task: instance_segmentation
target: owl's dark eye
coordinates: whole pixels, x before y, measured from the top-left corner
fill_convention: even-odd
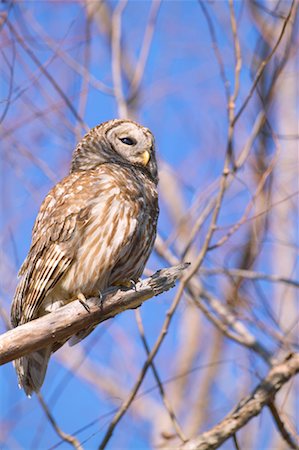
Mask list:
[[[127,145],[134,145],[138,142],[135,139],[127,137],[123,137],[125,138],[120,138],[121,142],[122,142]]]

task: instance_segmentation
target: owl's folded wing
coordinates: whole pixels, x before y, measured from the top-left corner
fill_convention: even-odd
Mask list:
[[[53,188],[47,196],[42,204],[33,229],[31,246],[28,255],[19,272],[21,278],[12,303],[11,312],[11,320],[14,327],[34,319],[46,294],[55,285],[71,264],[73,256],[71,251],[61,244],[71,239],[77,227],[83,225],[88,219],[88,209],[86,205],[86,199],[92,195],[91,189],[87,189],[85,175],[76,173],[68,176]]]

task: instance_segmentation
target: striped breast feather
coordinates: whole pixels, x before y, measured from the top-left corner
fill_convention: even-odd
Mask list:
[[[85,295],[90,295],[100,289],[104,289],[109,284],[110,274],[122,256],[130,252],[134,241],[134,237],[138,231],[138,223],[139,205],[132,200],[124,197],[121,200],[122,194],[118,187],[114,186],[101,193],[101,195],[94,204],[91,210],[89,220],[85,227],[77,254],[77,258],[69,272],[62,282],[63,289],[68,290],[72,289],[81,290]]]

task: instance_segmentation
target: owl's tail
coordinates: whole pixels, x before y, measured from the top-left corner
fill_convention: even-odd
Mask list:
[[[48,364],[49,359],[51,354],[51,346],[31,353],[27,356],[22,357],[14,361],[14,363],[18,378],[19,387],[24,389],[26,395],[30,397],[33,392],[38,392],[42,386],[45,376]]]

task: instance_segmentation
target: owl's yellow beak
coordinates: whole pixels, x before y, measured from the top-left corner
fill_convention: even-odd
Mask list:
[[[150,159],[150,154],[146,149],[142,155],[142,163],[145,167],[147,165]]]

